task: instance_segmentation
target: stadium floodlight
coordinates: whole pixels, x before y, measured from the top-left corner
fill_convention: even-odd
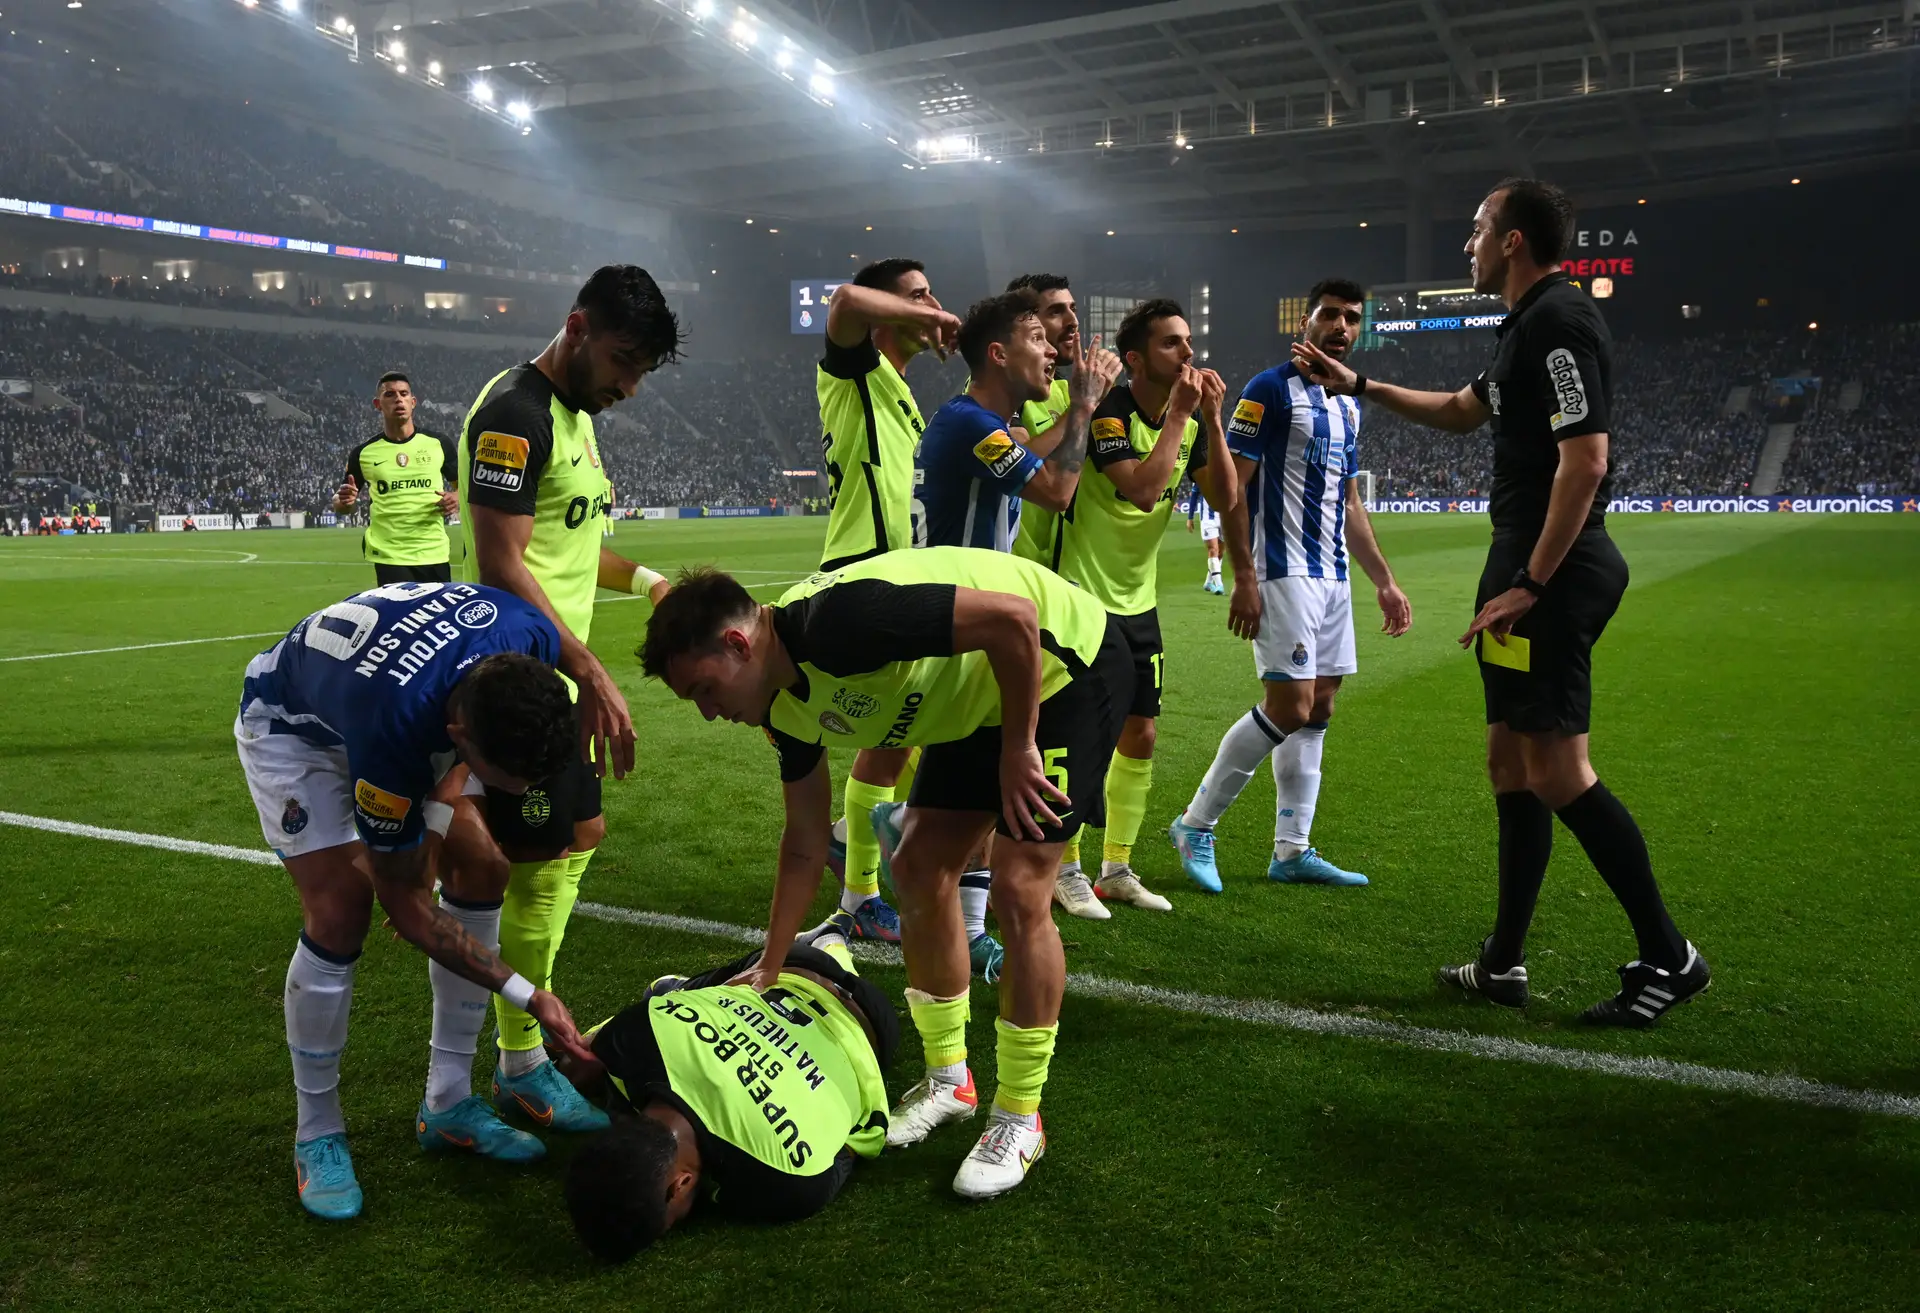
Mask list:
[[[517,100],[507,105],[507,113],[516,120],[524,123],[531,118],[532,109],[528,102],[521,100]]]
[[[407,65],[403,62],[397,62],[394,67],[397,74],[402,75],[406,74],[407,70]]]
[[[395,60],[401,60],[405,58],[406,48],[403,42],[396,40],[389,43],[387,49],[388,56]]]
[[[834,90],[834,84],[832,76],[826,73],[816,72],[811,76],[809,86],[814,95],[823,98],[831,97]]]
[[[793,55],[790,48],[783,47],[776,53],[775,60],[777,66],[782,70],[789,69],[793,61]]]
[[[696,0],[691,9],[692,14],[696,19],[703,20],[712,17],[714,10],[713,0]]]
[[[744,48],[753,48],[757,38],[757,33],[752,24],[751,19],[743,17],[735,23],[732,29],[732,39]]]
[[[493,98],[492,86],[483,80],[476,80],[471,85],[471,94],[474,100],[483,105],[491,105]]]
[[[335,15],[332,25],[335,32],[344,34],[348,31],[349,23],[347,18],[343,15]]]
[[[427,69],[429,77],[439,78],[443,71],[443,67],[440,61],[434,60],[429,62]]]

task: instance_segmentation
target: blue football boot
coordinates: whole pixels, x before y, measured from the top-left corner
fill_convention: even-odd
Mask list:
[[[363,1198],[354,1170],[344,1133],[333,1133],[294,1145],[297,1188],[302,1206],[315,1216],[330,1220],[343,1220],[357,1217],[361,1211]]]
[[[511,1127],[481,1098],[475,1094],[439,1113],[431,1112],[423,1101],[416,1115],[416,1139],[424,1150],[465,1151],[504,1162],[521,1163],[537,1161],[545,1156],[545,1145],[534,1136]]]
[[[1215,837],[1212,829],[1186,824],[1183,813],[1169,825],[1167,833],[1180,858],[1183,869],[1191,881],[1204,891],[1217,894],[1224,890],[1215,859],[1214,843]]]
[[[519,1076],[508,1076],[501,1067],[496,1067],[492,1084],[493,1102],[502,1112],[516,1110],[540,1126],[563,1132],[591,1132],[605,1129],[611,1124],[608,1115],[590,1102],[548,1061]]]
[[[1342,886],[1366,886],[1369,882],[1365,875],[1336,867],[1321,856],[1316,849],[1311,847],[1284,861],[1275,857],[1269,867],[1268,878],[1274,882]]]

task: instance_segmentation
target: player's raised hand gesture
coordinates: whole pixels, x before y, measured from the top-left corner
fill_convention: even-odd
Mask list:
[[[358,502],[360,489],[355,478],[351,473],[347,478],[336,490],[334,495],[333,508],[336,512],[348,510]]]
[[[1201,373],[1189,364],[1183,367],[1180,375],[1170,391],[1169,411],[1191,416],[1199,409],[1203,396]]]
[[[1291,345],[1294,364],[1332,395],[1351,395],[1357,386],[1357,373],[1345,364],[1328,356],[1313,344],[1303,341],[1296,341]]]
[[[1215,371],[1209,368],[1196,371],[1200,379],[1201,395],[1200,410],[1202,414],[1218,419],[1226,396],[1226,386],[1221,376]]]
[[[1123,366],[1118,354],[1103,348],[1101,335],[1095,334],[1089,349],[1083,353],[1075,363],[1069,380],[1071,405],[1090,409],[1099,405],[1121,373]]]

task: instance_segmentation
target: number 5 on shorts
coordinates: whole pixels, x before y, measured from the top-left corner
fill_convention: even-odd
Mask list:
[[[1043,755],[1043,771],[1046,777],[1063,796],[1071,797],[1068,785],[1068,770],[1063,760],[1068,750],[1064,748],[1047,749]]]

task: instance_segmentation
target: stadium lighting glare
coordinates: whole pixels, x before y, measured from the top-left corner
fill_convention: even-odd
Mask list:
[[[755,221],[750,217],[745,219],[745,223],[748,225],[752,225]]]
[[[1115,236],[1115,230],[1106,230],[1106,235],[1110,237]]]
[[[493,99],[493,92],[491,86],[485,81],[476,80],[471,87],[471,93],[474,100],[483,105],[491,104]]]
[[[387,50],[389,57],[395,60],[405,59],[406,48],[403,42],[395,40],[389,43]]]
[[[76,10],[83,7],[82,0],[68,0],[67,8]]]
[[[700,21],[712,17],[714,10],[713,0],[696,0],[691,11],[694,17]]]
[[[1182,134],[1174,137],[1174,144],[1178,147],[1184,148],[1187,144],[1187,138]]]
[[[872,225],[865,226],[865,231],[871,232],[873,229]]]
[[[757,38],[757,33],[750,19],[742,18],[735,23],[732,29],[732,37],[735,42],[745,48],[750,48],[755,45]]]
[[[1358,226],[1363,229],[1368,228],[1369,225],[1367,221],[1360,221]]]
[[[1791,185],[1800,185],[1802,179],[1795,177],[1790,180]]]
[[[343,34],[347,32],[349,25],[348,21],[344,15],[336,15],[332,24],[334,30],[338,33]]]
[[[429,76],[436,78],[440,77],[443,71],[443,67],[440,61],[434,60],[429,62],[427,69]]]
[[[1648,204],[1646,198],[1642,197],[1637,199],[1637,204],[1642,205]]]
[[[395,63],[395,70],[397,74],[402,75],[406,74],[407,70],[407,65],[403,62]]]
[[[280,0],[280,7],[282,11],[290,14],[297,13],[299,9],[299,0]]]
[[[829,74],[816,72],[810,77],[809,88],[817,97],[829,97],[833,94],[834,88],[833,77]]]
[[[783,48],[776,53],[775,60],[777,66],[783,70],[790,68],[793,61],[793,56],[790,49]]]
[[[1808,323],[1807,328],[1811,331],[1817,330],[1819,326],[1816,320]]]
[[[1423,118],[1417,120],[1417,126],[1427,126],[1427,120]]]
[[[516,120],[524,123],[530,118],[532,111],[531,107],[525,100],[517,100],[507,105],[507,113]]]

